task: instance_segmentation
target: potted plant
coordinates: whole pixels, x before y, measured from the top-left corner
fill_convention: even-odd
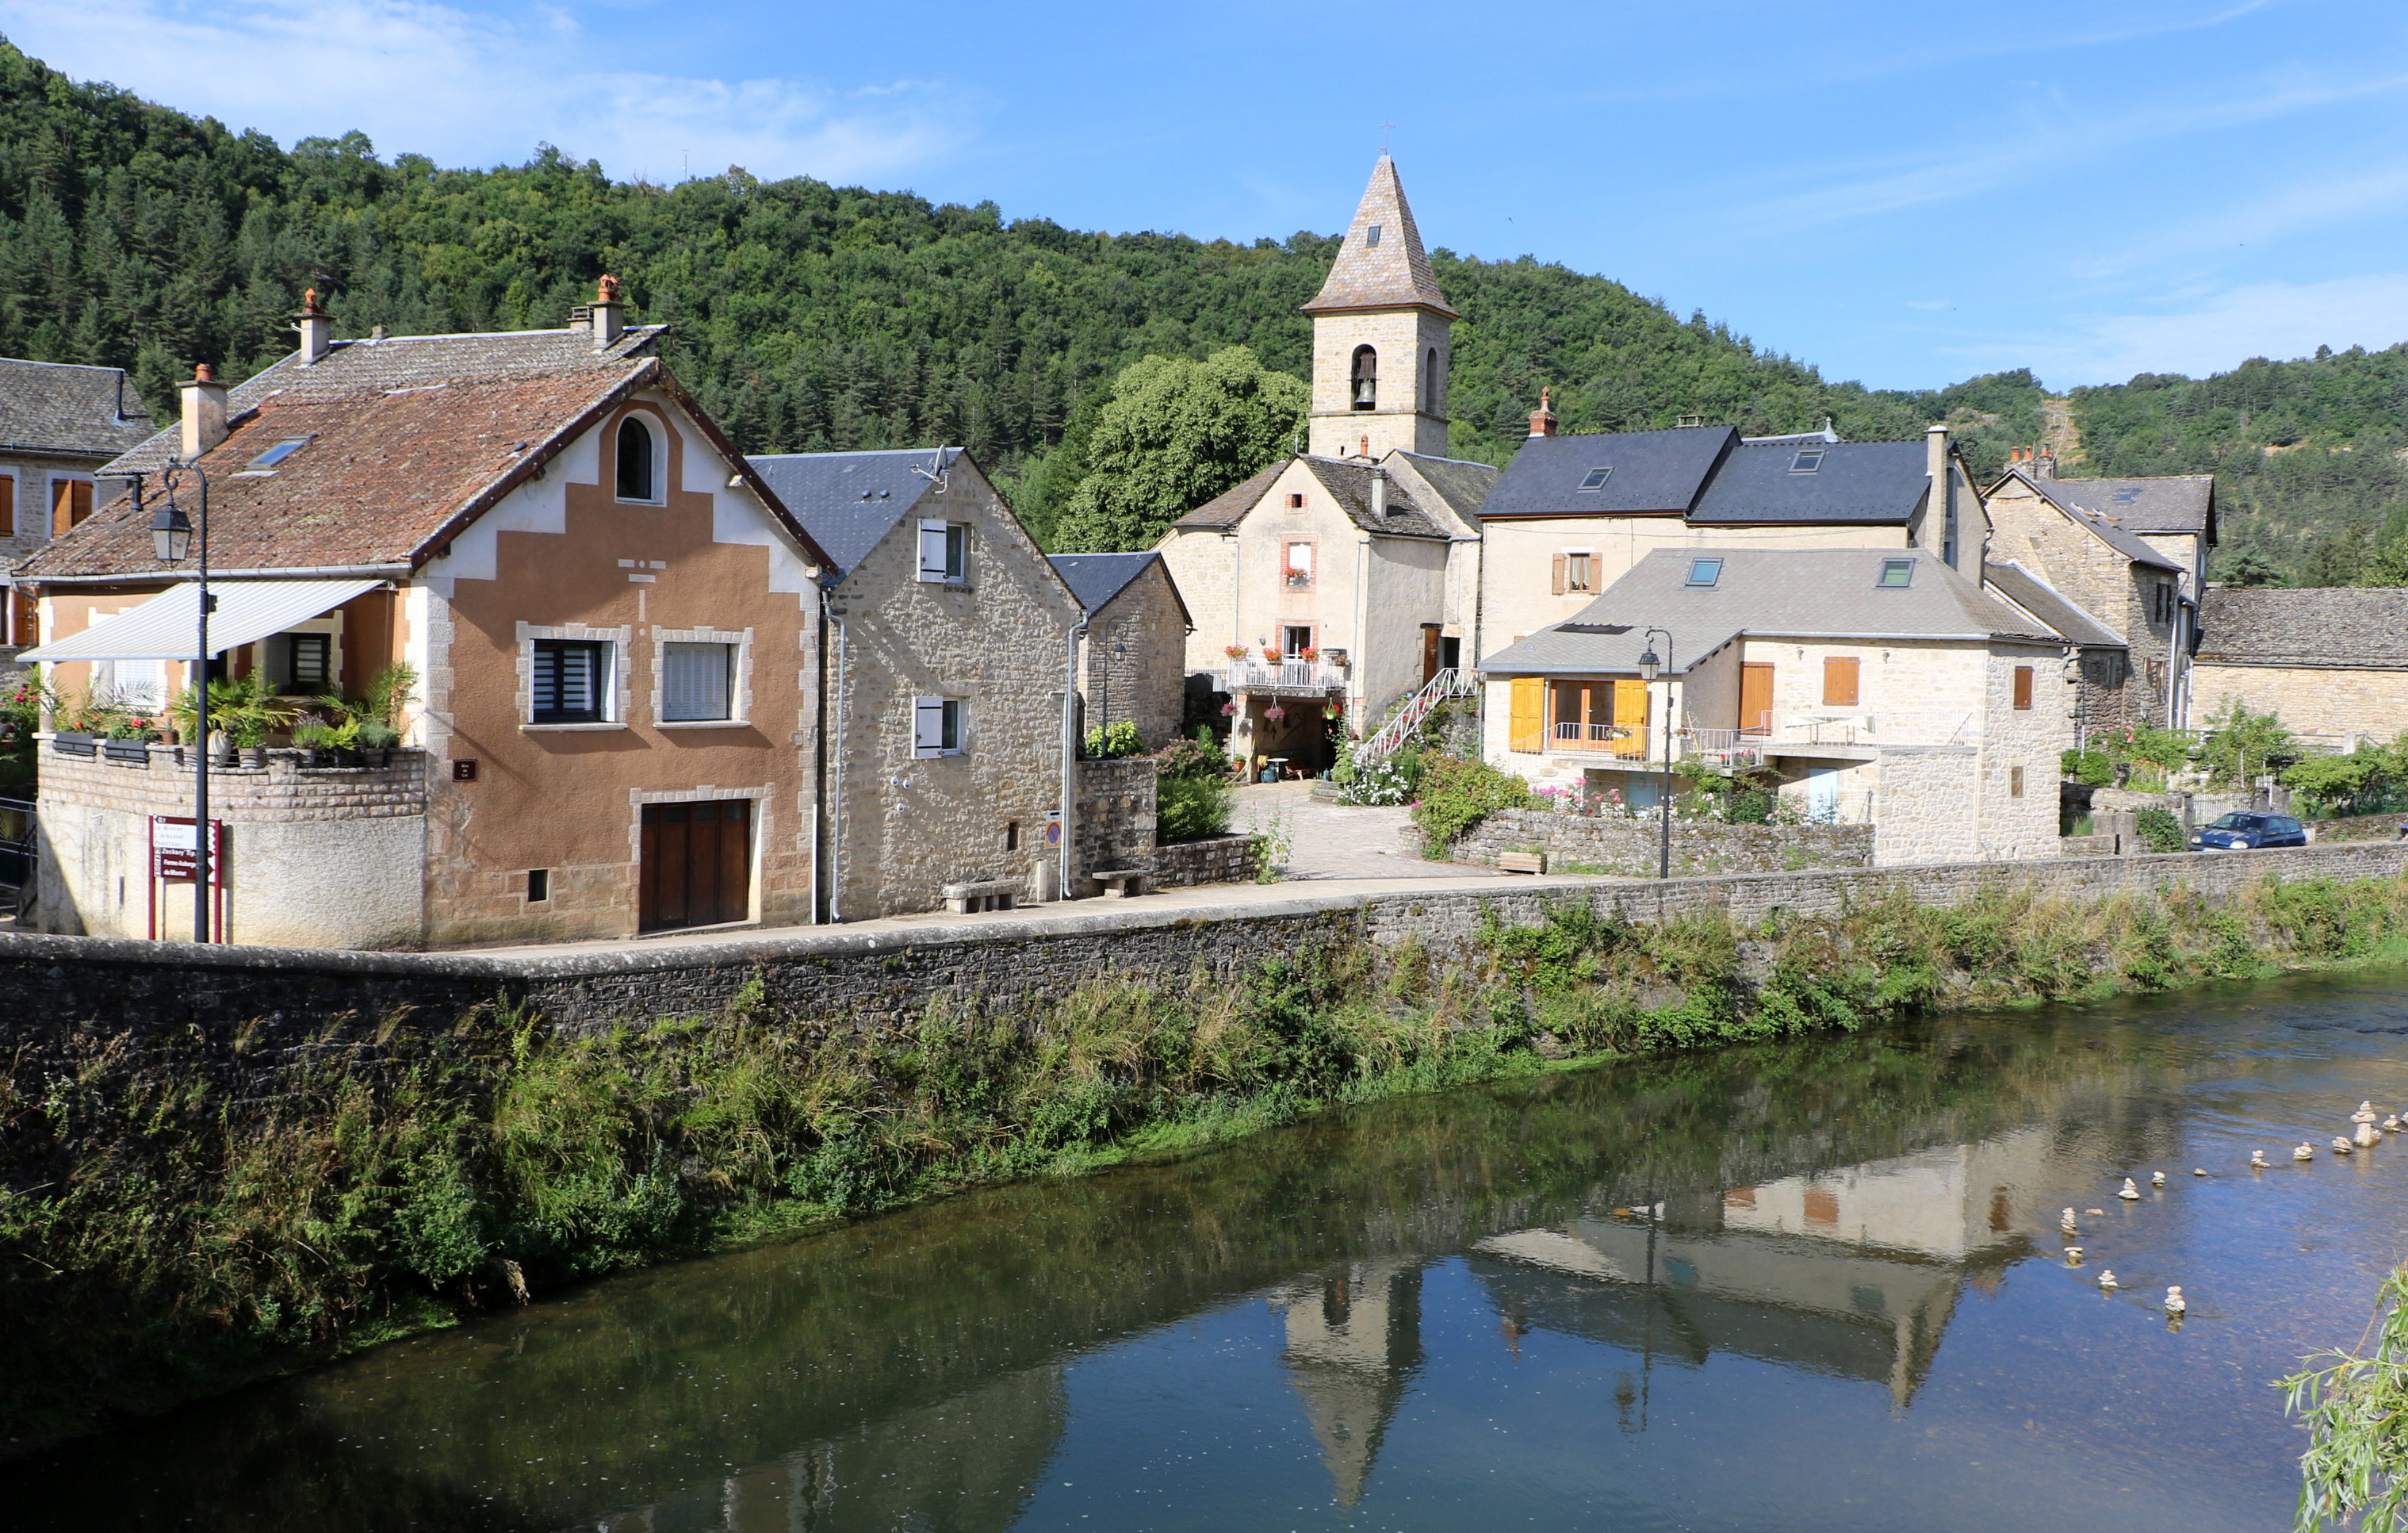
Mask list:
[[[1278,665],[1283,659],[1283,652],[1278,646],[1268,645],[1263,646],[1262,652],[1264,658],[1268,664]]]
[[[302,765],[315,767],[332,764],[334,728],[321,718],[311,716],[301,719],[291,729],[292,745],[305,755]]]
[[[1264,716],[1267,720],[1275,724],[1283,722],[1286,715],[1284,709],[1279,704],[1275,702],[1265,709]]]
[[[358,725],[356,743],[365,765],[374,767],[383,767],[389,764],[391,750],[399,744],[400,734],[390,724],[376,721],[368,721]]]
[[[1233,661],[1244,660],[1250,652],[1248,647],[1240,644],[1231,644],[1224,647],[1225,656]]]
[[[1297,652],[1297,658],[1307,663],[1313,663],[1319,660],[1319,651],[1315,648],[1308,647]]]

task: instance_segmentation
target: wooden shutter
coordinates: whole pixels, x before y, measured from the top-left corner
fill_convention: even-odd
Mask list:
[[[0,475],[0,537],[13,536],[16,531],[16,513],[15,505],[17,480],[12,476]]]
[[[947,523],[940,521],[924,521],[919,523],[918,547],[918,581],[930,583],[942,582],[947,580],[948,551]]]
[[[1557,552],[1552,558],[1552,594],[1562,595],[1567,593],[1567,557],[1563,552]]]
[[[1613,683],[1613,724],[1627,732],[1617,737],[1612,748],[1616,756],[1644,758],[1647,752],[1650,702],[1647,682],[1634,679],[1618,679]]]
[[[2013,681],[2013,708],[2017,710],[2028,710],[2033,707],[2034,669],[2031,666],[2014,666]]]
[[[1768,663],[1742,663],[1742,675],[1739,728],[1743,731],[1769,732],[1773,697],[1774,666]]]
[[[1824,690],[1823,702],[1825,707],[1856,707],[1859,699],[1859,660],[1855,657],[1831,657],[1824,661]]]
[[[1545,700],[1543,679],[1537,677],[1514,677],[1511,682],[1510,732],[1509,748],[1514,752],[1528,752],[1541,750],[1543,742]]]
[[[929,756],[942,753],[944,747],[944,700],[939,697],[916,697],[914,701],[914,756]]]

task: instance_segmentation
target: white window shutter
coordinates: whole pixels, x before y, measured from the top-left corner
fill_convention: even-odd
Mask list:
[[[914,745],[916,756],[940,753],[944,748],[944,727],[945,703],[941,697],[916,697],[914,701]]]
[[[923,521],[919,523],[918,539],[918,580],[922,582],[944,582],[947,579],[947,523],[941,521]]]

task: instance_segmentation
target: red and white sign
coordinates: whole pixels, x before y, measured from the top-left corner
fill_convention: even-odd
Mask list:
[[[197,876],[197,838],[193,819],[154,815],[151,819],[151,846],[154,879],[169,881],[193,881]],[[212,850],[209,882],[212,887],[223,887],[229,840],[224,822],[212,820]]]

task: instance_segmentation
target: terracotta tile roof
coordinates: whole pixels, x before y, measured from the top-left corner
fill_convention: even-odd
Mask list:
[[[141,442],[151,431],[153,423],[122,369],[0,359],[0,451],[75,458],[108,459]]]
[[[826,556],[657,361],[620,346],[596,354],[580,336],[572,349],[556,343],[574,332],[538,332],[515,337],[434,337],[441,346],[354,343],[347,365],[341,349],[309,370],[280,364],[230,393],[230,435],[200,461],[209,479],[210,562],[220,571],[408,568],[427,557],[551,459],[622,397],[643,389],[661,389],[679,400],[813,562],[825,566]],[[153,554],[148,509],[122,495],[16,566],[26,580],[101,580],[165,573]],[[147,475],[145,496],[155,498],[175,434],[168,432],[108,467]],[[291,439],[304,442],[267,472],[245,472],[264,452]]]
[[[2352,669],[2408,669],[2408,590],[2386,588],[2234,589],[2210,588],[2200,603],[2199,664]]]
[[[1341,248],[1321,290],[1302,309],[1306,313],[1406,307],[1426,308],[1451,318],[1457,317],[1440,292],[1390,156],[1381,155]]]
[[[1291,460],[1281,459],[1238,485],[1188,512],[1173,523],[1174,527],[1187,529],[1229,527],[1241,520],[1269,489]]]

